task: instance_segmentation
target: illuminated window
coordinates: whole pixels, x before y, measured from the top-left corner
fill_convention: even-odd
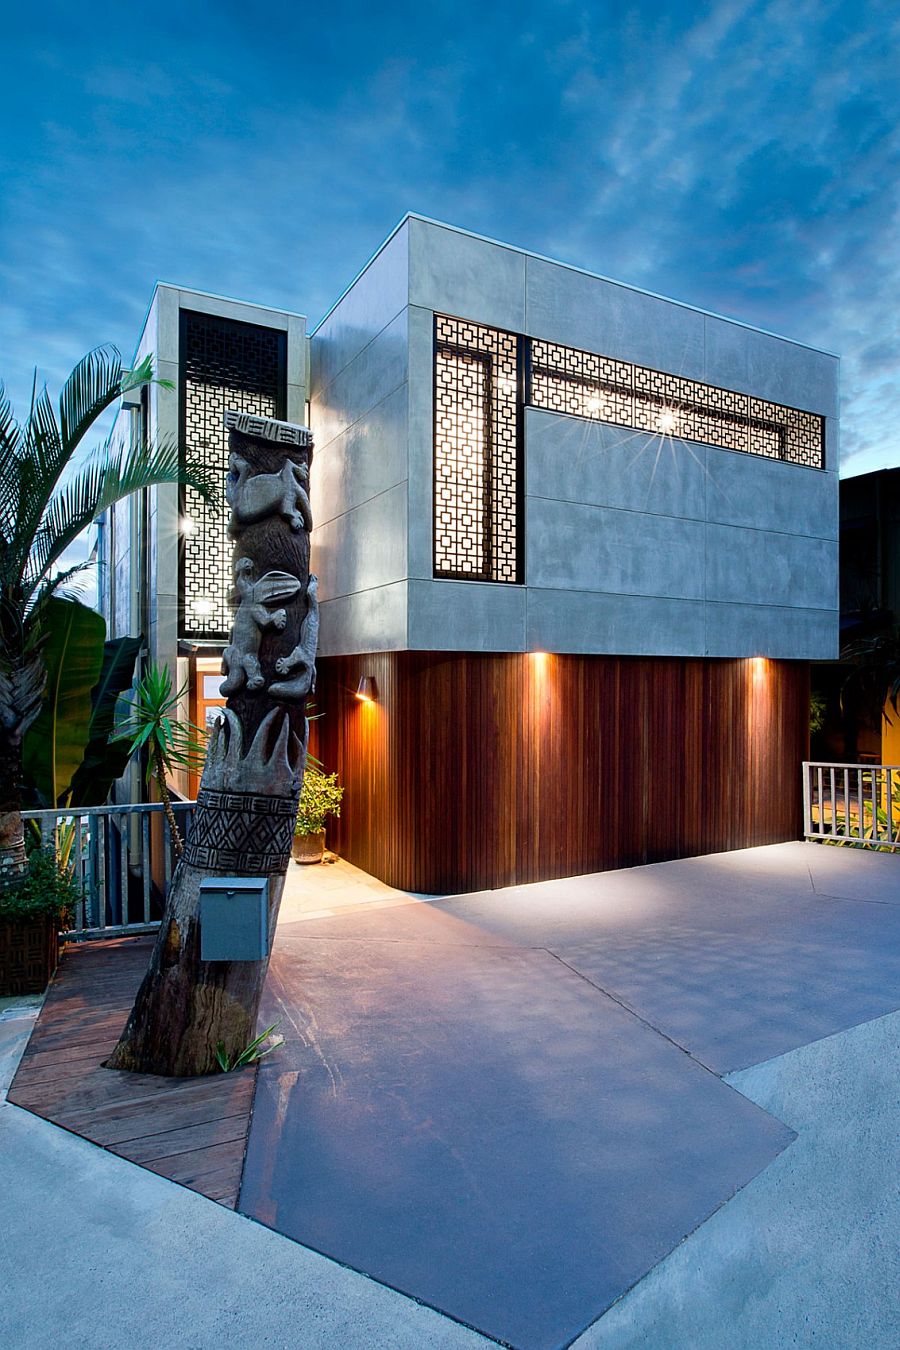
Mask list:
[[[629,363],[544,341],[531,340],[526,401],[534,407],[615,424],[658,435],[669,436],[821,469],[824,465],[824,418],[815,414]]]
[[[521,438],[521,339],[509,333],[457,319],[435,315],[434,422],[434,567],[436,576],[513,583],[521,581],[520,498],[519,469]]]
[[[181,394],[181,444],[215,471],[224,487],[228,458],[228,434],[222,417],[226,408],[279,418],[285,417],[286,375],[286,336],[284,332],[205,314],[182,310],[180,326]],[[227,531],[229,509],[222,494],[217,508],[209,505],[189,486],[181,492],[180,636],[196,640],[225,640],[230,633],[232,616],[228,601],[231,584],[231,543]]]

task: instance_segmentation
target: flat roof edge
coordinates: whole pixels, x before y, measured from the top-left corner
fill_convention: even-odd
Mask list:
[[[301,313],[221,294],[163,281],[157,279],[153,284],[149,301],[146,306],[132,354],[131,363],[133,368],[144,335],[152,306],[157,294],[161,290],[167,290],[189,295],[195,295],[203,298],[246,307],[308,322],[308,316]]]
[[[839,361],[840,354],[726,315],[610,277],[595,271],[451,224],[414,212],[407,212],[385,238],[310,332],[312,338],[337,308],[402,227],[409,221],[413,220],[458,234],[598,280],[724,322],[803,348]]]

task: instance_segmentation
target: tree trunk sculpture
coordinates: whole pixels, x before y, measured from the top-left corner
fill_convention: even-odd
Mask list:
[[[213,874],[269,877],[269,940],[274,934],[294,828],[307,751],[306,698],[314,689],[318,621],[315,577],[309,574],[310,509],[307,491],[312,442],[306,428],[227,411],[231,453],[226,495],[231,508],[230,533],[233,539],[234,615],[232,638],[223,655],[225,710],[212,731],[190,834],[172,880],[155,949],[124,1032],[108,1064],[112,1068],[179,1076],[206,1074],[214,1070],[216,1044],[221,1042],[232,1060],[252,1040],[268,961],[205,962],[200,959],[200,881]]]

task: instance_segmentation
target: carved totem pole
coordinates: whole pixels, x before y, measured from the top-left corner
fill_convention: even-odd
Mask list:
[[[212,730],[190,835],[172,881],[156,946],[125,1030],[108,1064],[112,1068],[171,1075],[195,1075],[213,1072],[218,1041],[232,1059],[252,1040],[268,961],[213,962],[200,960],[200,884],[206,876],[268,876],[269,941],[274,933],[291,846],[307,751],[306,697],[314,690],[318,616],[315,577],[309,574],[311,516],[307,489],[312,442],[308,429],[243,413],[225,412],[230,434],[230,457],[226,495],[231,511],[229,531],[233,539],[234,617],[231,641],[223,655],[225,709]]]

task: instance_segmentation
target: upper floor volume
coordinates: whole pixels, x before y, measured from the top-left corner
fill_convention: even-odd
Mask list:
[[[536,255],[412,215],[403,220],[308,338],[302,317],[159,286],[139,350],[152,350],[177,391],[155,390],[144,403],[145,434],[172,433],[226,469],[225,406],[273,419],[308,420],[316,442],[312,475],[313,565],[319,576],[322,656],[380,650],[526,651],[811,659],[834,656],[837,644],[837,358],[823,352]],[[157,493],[146,531],[158,541],[148,565],[157,599],[151,620],[162,623],[169,603],[171,637],[213,647],[228,635],[228,544],[223,521],[190,494]]]

